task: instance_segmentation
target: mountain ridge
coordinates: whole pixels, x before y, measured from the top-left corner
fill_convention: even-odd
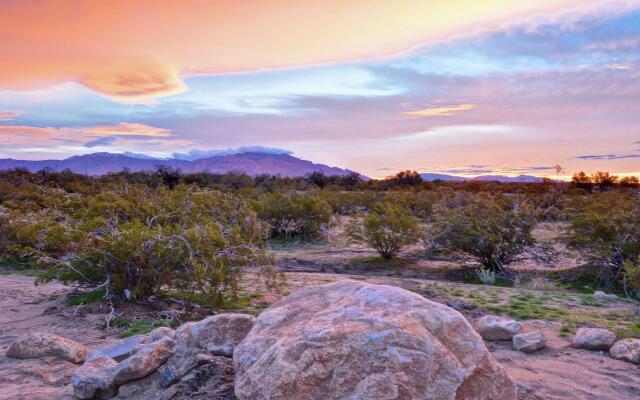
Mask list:
[[[438,180],[451,181],[494,181],[505,182],[520,183],[543,182],[542,178],[530,175],[521,175],[513,177],[502,175],[483,175],[472,177],[435,173],[421,173],[420,175],[424,181],[430,181]]]
[[[110,173],[120,172],[126,168],[132,172],[152,171],[161,166],[165,166],[179,169],[184,173],[208,172],[212,173],[241,172],[251,175],[268,174],[290,177],[301,176],[314,172],[322,172],[328,175],[346,175],[355,171],[304,160],[285,153],[279,154],[254,152],[234,153],[192,160],[187,160],[171,158],[164,159],[158,158],[144,158],[116,153],[94,153],[72,156],[62,160],[18,160],[10,158],[0,160],[0,169],[25,168],[33,172],[46,168],[50,168],[56,171],[67,169],[77,173],[92,175],[102,175]]]

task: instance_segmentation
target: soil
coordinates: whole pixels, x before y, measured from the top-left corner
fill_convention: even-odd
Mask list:
[[[14,339],[28,331],[41,331],[53,333],[72,339],[91,347],[103,343],[117,340],[117,330],[104,330],[104,314],[84,313],[82,307],[64,307],[64,299],[70,289],[58,283],[52,283],[42,286],[34,286],[34,278],[17,275],[0,275],[0,378],[0,400],[72,400],[72,391],[69,384],[71,373],[76,366],[68,362],[52,358],[28,360],[7,359],[3,354]],[[574,349],[570,345],[570,337],[560,337],[559,332],[559,322],[543,321],[524,321],[525,331],[541,329],[549,339],[548,348],[533,354],[526,354],[512,349],[510,342],[488,342],[487,347],[518,384],[520,400],[548,399],[552,400],[585,399],[614,400],[640,398],[640,366],[611,359],[605,353]],[[391,284],[407,288],[426,287],[434,282],[428,280],[378,276],[370,277],[315,273],[287,273],[287,292],[300,287],[348,278],[363,279],[371,283]],[[484,313],[482,309],[463,310],[463,314],[472,319]],[[446,295],[437,294],[431,299],[442,302],[451,301]],[[267,296],[262,300],[270,303],[277,300],[279,296]]]

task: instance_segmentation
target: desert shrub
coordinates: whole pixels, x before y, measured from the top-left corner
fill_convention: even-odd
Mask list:
[[[485,285],[491,285],[495,284],[496,280],[496,276],[494,271],[486,269],[480,268],[479,267],[476,271],[476,275],[481,282]]]
[[[66,230],[74,241],[74,246],[62,255],[36,250],[34,254],[46,269],[42,281],[57,279],[67,283],[104,287],[108,298],[118,300],[139,300],[156,293],[163,287],[201,293],[211,304],[220,305],[236,294],[243,267],[250,265],[270,265],[263,246],[268,230],[248,204],[237,197],[214,191],[198,192],[183,186],[176,186],[173,191],[161,187],[156,190],[147,187],[129,186],[124,190],[112,189],[86,199],[67,221]]]
[[[640,261],[633,262],[630,260],[624,261],[624,269],[625,275],[623,283],[624,289],[627,295],[635,297],[640,298]]]
[[[415,243],[420,239],[421,233],[419,222],[416,218],[411,215],[409,211],[399,205],[383,202],[373,206],[367,216],[361,221],[355,221],[347,227],[346,233],[353,240],[367,243],[377,251],[385,259],[390,259],[397,255],[403,247],[409,244]]]
[[[367,208],[376,202],[377,197],[374,193],[363,191],[350,191],[326,190],[319,191],[318,196],[330,206],[334,214],[343,215],[351,215],[359,211]]]
[[[295,236],[309,238],[318,236],[323,228],[329,223],[332,214],[330,206],[317,195],[310,195],[296,194],[286,195],[279,192],[275,192],[261,195],[257,200],[253,201],[253,205],[259,217],[268,223],[270,227],[270,232],[272,237],[278,236],[291,237]]]
[[[623,286],[626,278],[625,263],[629,265],[635,265],[638,261],[640,253],[640,204],[631,194],[610,192],[594,194],[581,203],[579,209],[574,210],[570,222],[567,240],[568,245],[590,261],[597,269],[596,284],[600,287],[610,289]]]
[[[68,231],[64,215],[56,210],[44,209],[39,211],[28,211],[8,210],[0,214],[0,254],[14,261],[30,263],[32,254],[45,254],[55,256],[62,256],[72,247],[72,238]]]
[[[506,268],[509,264],[521,261],[540,253],[533,251],[536,243],[532,235],[532,230],[536,223],[536,213],[532,206],[525,201],[518,199],[484,193],[474,194],[457,192],[444,197],[439,203],[434,206],[433,220],[428,233],[440,239],[444,246],[460,257],[463,261],[472,263],[487,270],[495,273],[497,277],[512,279],[512,275]]]

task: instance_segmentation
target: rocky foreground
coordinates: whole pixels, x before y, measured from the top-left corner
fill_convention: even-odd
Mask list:
[[[396,287],[344,280],[334,283],[304,288],[272,305],[257,318],[244,314],[221,314],[184,324],[177,329],[159,328],[146,335],[94,343],[81,343],[51,332],[31,330],[22,332],[6,346],[6,357],[0,358],[0,399],[13,399],[198,399],[509,399],[564,398],[544,395],[522,381],[522,370],[508,367],[515,361],[530,360],[533,366],[546,358],[547,346],[555,346],[555,338],[549,339],[542,330],[524,330],[523,323],[487,314],[471,323],[456,310]],[[586,398],[591,384],[595,397],[600,391],[609,394],[592,398],[632,398],[640,393],[640,340],[630,339],[616,342],[615,336],[603,329],[582,328],[573,337],[572,354],[589,356],[575,360],[575,367],[588,368],[575,376],[596,377],[582,384],[576,381],[572,398]],[[30,387],[34,373],[47,380],[47,373],[57,373],[57,379],[49,379],[50,385]],[[596,378],[602,366],[618,385],[614,390],[609,380]],[[543,381],[547,372],[551,385],[553,372],[541,370],[535,371]],[[595,360],[592,368],[583,364],[590,356]],[[559,364],[547,361],[548,368],[552,370]]]

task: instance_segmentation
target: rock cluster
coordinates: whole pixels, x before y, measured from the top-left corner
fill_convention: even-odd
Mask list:
[[[328,399],[479,399],[516,399],[516,388],[513,381],[487,350],[481,338],[461,314],[446,306],[428,300],[416,294],[396,287],[345,280],[335,283],[302,289],[271,306],[259,316],[252,330],[233,352],[236,369],[235,392],[238,399]]]
[[[73,372],[71,379],[75,396],[80,399],[100,398],[105,399],[115,397],[125,399],[161,399],[167,393],[172,393],[172,399],[193,398],[192,394],[200,392],[204,388],[209,388],[211,392],[232,392],[233,363],[230,358],[234,348],[246,335],[253,325],[255,317],[243,314],[219,314],[200,321],[185,324],[175,331],[165,327],[159,328],[146,335],[139,335],[121,340],[116,343],[95,348],[90,351],[82,345],[62,337],[39,333],[28,335],[14,342],[7,353],[8,357],[29,358],[48,356],[56,356],[77,363],[85,362]]]
[[[219,314],[197,322],[186,323],[177,329],[159,328],[148,334],[135,336],[89,350],[85,346],[59,336],[41,333],[32,333],[15,341],[6,353],[8,357],[27,358],[54,356],[80,365],[72,374],[71,381],[75,396],[80,399],[159,400],[237,399],[242,400],[390,399],[516,400],[516,385],[487,350],[483,340],[512,341],[514,349],[529,353],[544,349],[548,339],[539,331],[522,333],[522,324],[512,319],[487,315],[476,321],[474,329],[461,314],[451,308],[396,287],[345,280],[335,283],[305,288],[283,299],[263,312],[258,319],[246,314]],[[574,347],[592,350],[608,350],[612,358],[640,365],[640,339],[625,339],[617,342],[614,333],[601,328],[579,328],[574,339]]]

